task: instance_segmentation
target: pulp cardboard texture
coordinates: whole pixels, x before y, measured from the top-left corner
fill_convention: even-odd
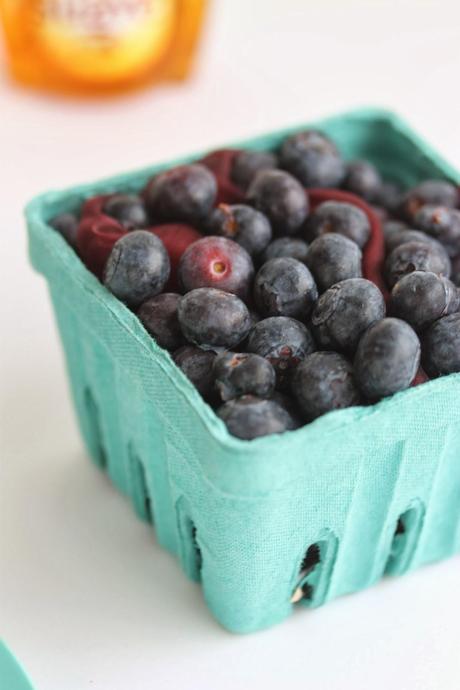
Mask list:
[[[96,194],[139,190],[152,174],[178,163],[201,158],[201,154],[64,191],[51,192],[37,198],[26,207],[32,263],[48,281],[66,357],[72,395],[85,444],[94,462],[106,471],[117,488],[128,496],[141,518],[152,521],[159,543],[178,558],[187,576],[201,582],[206,602],[216,619],[230,631],[247,632],[270,626],[289,616],[295,606],[318,606],[340,595],[369,587],[387,573],[399,574],[460,552],[460,374],[439,378],[369,406],[332,412],[299,429],[246,442],[233,437],[173,362],[168,353],[157,346],[137,318],[90,273],[60,235],[46,224],[59,212],[77,210],[84,199]],[[409,186],[424,178],[443,177],[459,182],[459,175],[395,115],[379,110],[362,110],[312,123],[334,138],[346,159],[364,157],[375,163],[384,176]],[[258,149],[275,148],[284,136],[308,125],[233,144]],[[320,563],[299,573],[306,551],[311,544],[319,545]],[[303,585],[308,597],[297,604],[290,603],[294,590]]]

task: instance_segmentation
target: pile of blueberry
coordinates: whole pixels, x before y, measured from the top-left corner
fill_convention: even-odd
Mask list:
[[[62,214],[50,222],[73,246],[86,264],[116,297],[135,311],[148,333],[165,349],[235,436],[246,439],[293,429],[332,410],[372,403],[429,378],[460,371],[460,195],[458,187],[444,180],[428,180],[407,191],[383,179],[371,163],[361,160],[345,163],[334,143],[319,131],[307,130],[287,137],[277,151],[219,150],[196,163],[174,167],[153,177],[139,194],[110,194],[86,200],[79,215]]]

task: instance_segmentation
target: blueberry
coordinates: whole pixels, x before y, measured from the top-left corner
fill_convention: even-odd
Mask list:
[[[379,172],[373,164],[364,160],[356,160],[349,163],[346,168],[346,175],[343,183],[343,187],[353,193],[358,195],[371,202],[379,199],[380,192],[382,185],[382,179]]]
[[[459,254],[451,260],[452,270],[451,275],[451,279],[454,284],[459,287],[460,287],[460,254]]]
[[[150,297],[154,296],[161,292],[168,279],[170,271],[170,263],[168,254],[161,240],[151,233],[143,230],[136,230],[125,235],[116,241],[106,263],[103,280],[107,288],[117,297],[131,307],[135,307]]]
[[[269,398],[275,390],[276,376],[274,368],[265,358],[255,354],[226,352],[217,356],[213,365],[213,372],[217,389],[224,402],[243,395],[252,394],[262,398]]]
[[[375,401],[408,388],[416,375],[420,360],[420,342],[414,330],[405,322],[396,318],[385,318],[372,325],[360,339],[354,361],[354,367],[355,379],[363,395],[371,401]]]
[[[384,236],[386,248],[391,241],[392,241],[394,237],[409,229],[409,228],[405,222],[398,220],[391,219],[382,223],[382,231]]]
[[[322,348],[353,353],[363,332],[371,325],[385,316],[385,303],[382,293],[374,283],[362,278],[352,278],[337,283],[324,292],[319,299],[314,309],[311,320],[315,339]]]
[[[79,222],[76,216],[70,213],[62,213],[52,219],[49,223],[49,225],[62,235],[69,245],[76,248],[77,234]]]
[[[217,195],[217,184],[214,175],[204,166],[200,164],[192,164],[178,166],[157,175],[148,183],[145,194],[147,208],[152,218],[161,221],[181,221],[193,223],[202,221],[212,209]]]
[[[340,234],[348,238],[356,243],[361,249],[366,244],[370,236],[371,229],[369,220],[366,214],[359,208],[355,205],[343,202],[327,201],[320,204],[310,216],[305,227],[307,241],[311,241],[325,234],[334,233]]]
[[[292,316],[305,320],[309,315],[317,299],[318,294],[315,282],[308,268],[302,263],[292,258],[274,258],[263,264],[256,275],[254,283],[254,298],[257,309],[263,316]]]
[[[426,372],[432,377],[460,372],[460,313],[456,313],[444,317],[433,323],[429,328],[424,336],[422,343],[423,359],[423,365]]]
[[[409,222],[412,223],[419,209],[426,204],[446,206],[450,208],[455,208],[460,201],[458,189],[452,184],[444,180],[426,180],[421,183],[407,192],[403,198],[400,207],[400,212],[403,218]]]
[[[315,130],[306,130],[287,137],[282,144],[279,155],[281,167],[285,169],[300,180],[305,187],[338,187],[342,183],[345,173],[345,165],[334,143],[323,134]]]
[[[231,240],[221,237],[209,236],[196,241],[187,248],[180,259],[178,270],[179,282],[184,292],[204,287],[212,287],[244,297],[248,294],[254,273],[254,267],[251,257],[243,247]]]
[[[159,346],[171,351],[176,350],[185,343],[185,341],[179,324],[177,312],[178,304],[181,296],[174,293],[163,293],[148,299],[142,303],[137,312],[138,317],[151,336],[155,339]]]
[[[343,356],[337,353],[328,351],[326,352],[316,352],[307,356],[299,365],[294,372],[292,380],[292,389],[306,421],[311,421],[330,411],[356,405],[361,402],[361,395],[354,381],[352,364]]]
[[[362,274],[362,252],[356,243],[342,235],[331,233],[322,236],[313,241],[309,248],[306,263],[313,275],[320,292],[324,291],[337,282],[351,278],[360,278]]]
[[[308,198],[304,189],[296,179],[284,171],[276,170],[261,171],[252,182],[247,193],[247,200],[256,208],[267,216],[274,230],[283,235],[289,235],[297,232],[307,216],[309,207]]]
[[[387,239],[386,244],[386,250],[389,254],[396,247],[409,242],[420,242],[431,245],[444,255],[445,255],[445,251],[440,243],[432,237],[421,231],[407,228],[399,232],[395,232],[392,236]]]
[[[242,150],[238,152],[233,161],[231,173],[231,178],[234,183],[245,191],[259,172],[265,170],[277,168],[277,159],[275,154],[265,151]]]
[[[456,256],[460,251],[460,212],[459,210],[441,206],[425,205],[416,214],[414,220],[414,225],[425,233],[439,241],[443,245],[450,256]]]
[[[288,412],[275,401],[260,398],[250,395],[228,401],[218,409],[217,414],[225,423],[231,434],[245,440],[249,440],[274,433],[280,433],[294,428],[295,424]]]
[[[220,204],[212,213],[207,224],[207,230],[212,235],[222,236],[233,240],[242,246],[251,255],[256,255],[263,251],[269,243],[272,237],[272,231],[270,223],[268,219],[264,214],[249,206],[241,204],[232,205],[224,204]]]
[[[141,198],[137,195],[123,194],[113,194],[105,203],[103,207],[103,212],[117,220],[128,230],[147,228],[149,224],[147,212],[144,204]]]
[[[260,321],[251,329],[248,339],[247,350],[266,358],[275,368],[277,375],[278,386],[285,388],[288,384],[291,373],[303,358],[315,350],[315,344],[310,332],[305,325],[290,317],[279,316],[277,317],[269,317]]]
[[[181,298],[178,307],[178,316],[182,331],[188,341],[203,348],[217,351],[234,347],[246,337],[251,327],[251,317],[245,304],[235,295],[213,288],[200,288],[191,291]]]
[[[262,263],[274,258],[287,257],[293,258],[305,263],[308,250],[308,244],[300,238],[292,237],[281,237],[272,241],[267,247],[261,256]]]
[[[290,391],[284,393],[279,391],[275,391],[271,397],[274,401],[288,412],[292,419],[294,423],[294,428],[299,428],[303,425],[303,421],[299,415],[299,408],[298,404],[296,400]]]
[[[443,248],[438,249],[435,245],[424,242],[416,242],[412,241],[398,246],[389,254],[385,262],[384,271],[386,281],[390,289],[405,275],[414,271],[429,271],[446,277],[450,276],[451,267],[449,258]]]
[[[396,213],[401,204],[403,193],[402,188],[396,183],[387,181],[383,181],[377,195],[375,202],[391,213]]]
[[[205,400],[214,401],[215,395],[213,364],[216,354],[210,351],[205,351],[197,347],[187,345],[178,349],[173,355],[173,359],[176,364],[193,384]]]
[[[460,294],[455,285],[449,280],[429,272],[415,271],[402,277],[393,288],[391,296],[391,313],[407,322],[417,331],[426,328],[434,321],[444,316],[457,311],[460,306]]]

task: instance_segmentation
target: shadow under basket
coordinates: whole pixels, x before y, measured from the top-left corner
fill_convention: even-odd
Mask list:
[[[318,606],[340,595],[368,587],[388,573],[399,574],[460,552],[460,374],[450,375],[410,389],[372,406],[333,412],[300,429],[247,442],[233,437],[173,362],[168,353],[157,346],[134,315],[91,274],[61,236],[46,224],[59,212],[77,210],[86,198],[97,194],[139,190],[151,175],[171,165],[201,158],[204,153],[70,190],[48,193],[32,201],[26,209],[33,266],[47,278],[64,347],[72,393],[83,437],[92,459],[131,500],[139,517],[153,524],[159,543],[179,559],[186,574],[202,584],[205,600],[216,619],[231,631],[246,632],[270,626],[289,616],[295,606]],[[334,138],[346,158],[366,157],[378,166],[384,176],[409,186],[424,178],[441,177],[459,181],[459,175],[394,115],[380,110],[362,110],[312,123]],[[257,149],[274,148],[288,132],[282,131],[233,145]]]

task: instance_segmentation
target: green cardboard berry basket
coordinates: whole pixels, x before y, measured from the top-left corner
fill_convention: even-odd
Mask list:
[[[233,437],[165,352],[154,343],[134,314],[106,290],[47,221],[60,212],[76,210],[89,195],[140,189],[151,175],[174,164],[200,158],[203,153],[95,183],[39,196],[26,207],[32,263],[48,282],[66,358],[72,394],[83,437],[92,459],[130,499],[140,518],[152,522],[159,543],[178,558],[187,576],[201,582],[206,602],[216,619],[231,631],[246,632],[268,627],[291,615],[294,606],[317,607],[340,595],[360,590],[379,581],[386,574],[399,574],[460,552],[460,374],[439,378],[372,405],[333,412],[298,430],[246,442]],[[384,175],[409,186],[427,177],[443,177],[458,181],[460,176],[394,114],[378,110],[362,110],[314,122],[336,141],[346,158],[364,157],[374,162]],[[289,131],[280,131],[233,145],[259,149],[274,148]],[[310,549],[307,567],[300,567],[308,550],[315,543],[319,560]],[[298,604],[291,601],[300,591],[306,595]]]

